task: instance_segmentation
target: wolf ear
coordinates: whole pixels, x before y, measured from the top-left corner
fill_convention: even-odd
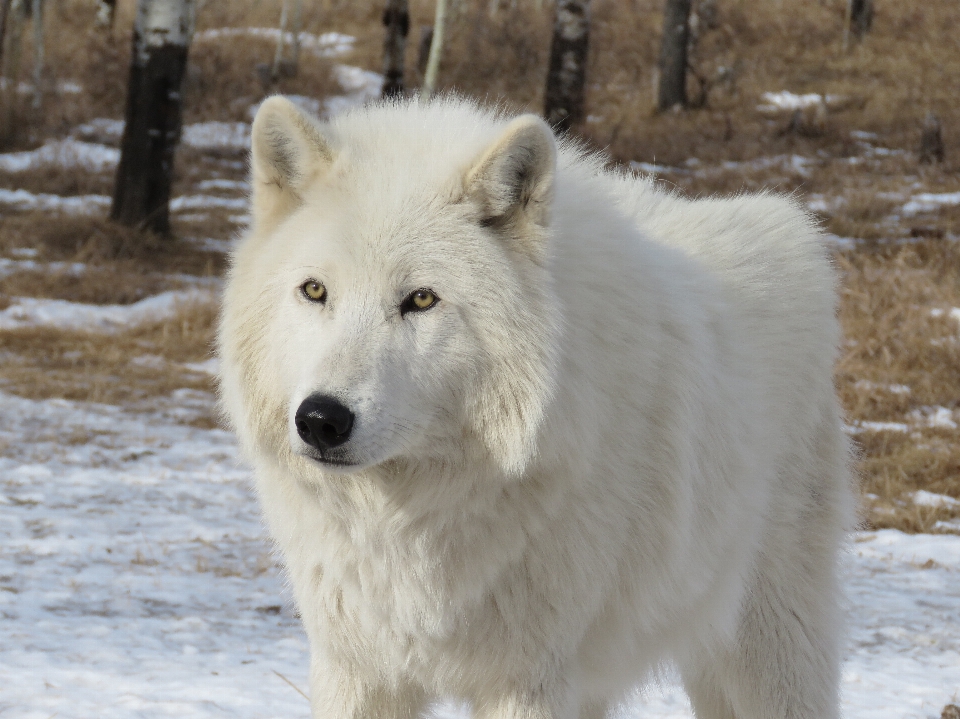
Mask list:
[[[552,198],[557,152],[553,133],[544,121],[535,115],[527,114],[512,120],[492,146],[488,148],[468,173],[466,179],[467,194],[479,204],[484,215],[483,223],[501,228],[526,220],[543,227],[548,224],[550,202]]]
[[[288,213],[301,201],[301,193],[309,181],[330,167],[333,161],[333,152],[314,121],[289,100],[280,96],[272,96],[262,103],[253,122],[251,155],[253,219]]]

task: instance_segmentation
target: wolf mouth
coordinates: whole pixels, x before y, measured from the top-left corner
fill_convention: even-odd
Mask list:
[[[361,462],[351,461],[334,457],[325,456],[318,452],[311,451],[303,453],[304,456],[320,464],[330,466],[346,468],[357,467],[361,466]]]

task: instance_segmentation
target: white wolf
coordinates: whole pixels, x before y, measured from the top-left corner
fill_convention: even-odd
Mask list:
[[[253,224],[233,253],[219,334],[222,404],[255,468],[264,514],[283,555],[311,648],[311,703],[316,719],[412,719],[432,697],[455,697],[470,703],[476,716],[503,719],[597,719],[666,662],[677,667],[701,719],[837,718],[840,630],[837,561],[852,505],[848,456],[831,374],[837,340],[834,275],[814,224],[788,199],[766,195],[691,202],[657,190],[648,181],[604,170],[602,160],[556,140],[543,121],[529,114],[511,119],[459,99],[374,105],[321,125],[278,96],[264,102],[254,122],[252,146]]]

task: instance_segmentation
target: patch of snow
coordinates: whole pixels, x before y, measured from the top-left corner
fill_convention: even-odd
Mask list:
[[[780,168],[786,170],[792,170],[803,176],[809,175],[810,171],[808,165],[816,163],[818,160],[797,155],[775,155],[777,156],[760,157],[746,161],[724,161],[716,168],[711,168],[709,172],[704,170],[704,174],[712,174],[719,170],[739,172],[750,171],[764,171],[773,168]]]
[[[242,192],[249,192],[250,188],[249,182],[223,179],[213,179],[200,182],[196,188],[201,191],[218,190],[234,190]]]
[[[943,308],[932,308],[929,313],[931,317],[938,318],[945,316],[947,316],[959,322],[960,322],[960,308],[952,308],[948,310],[944,310]]]
[[[74,81],[66,80],[56,81],[54,88],[55,94],[79,94],[84,91],[83,87]],[[34,84],[25,82],[19,82],[16,87],[17,94],[32,94],[34,91]],[[6,90],[9,84],[8,78],[0,77],[0,90]]]
[[[913,493],[911,496],[913,503],[920,506],[933,507],[953,507],[960,506],[960,501],[947,495],[932,493],[925,490],[920,490]]]
[[[309,704],[276,673],[306,691],[308,664],[307,641],[294,616],[266,539],[246,468],[239,467],[234,439],[224,431],[185,425],[200,410],[208,412],[215,399],[208,393],[180,392],[151,401],[148,411],[134,412],[111,406],[52,400],[38,402],[0,393],[0,497],[0,614],[4,618],[0,644],[0,712],[11,717],[129,719],[244,717],[309,717]]]
[[[81,138],[94,138],[98,139],[102,142],[110,142],[114,144],[119,144],[124,130],[125,124],[124,120],[119,120],[107,118],[95,118],[89,122],[80,125],[73,129],[73,134]]]
[[[870,381],[861,379],[854,384],[854,387],[863,390],[872,390],[877,389],[884,390],[893,394],[907,395],[911,393],[911,388],[906,385],[899,384],[883,385],[879,385]]]
[[[852,249],[859,243],[859,239],[852,237],[844,237],[829,233],[824,233],[823,237],[825,241],[841,249]]]
[[[863,432],[880,432],[884,431],[895,432],[907,432],[911,430],[910,425],[905,423],[891,422],[867,421],[856,421],[851,425],[845,425],[844,430],[849,434],[857,434]]]
[[[148,354],[133,357],[129,360],[131,364],[142,367],[152,369],[162,369],[166,367],[168,363],[164,357],[157,355]]]
[[[237,210],[245,209],[249,206],[249,201],[246,197],[236,198],[227,198],[210,195],[192,195],[188,196],[181,196],[173,199],[170,203],[170,212],[178,212],[184,210],[190,210],[212,208],[223,208]]]
[[[215,376],[219,370],[219,361],[217,357],[213,357],[201,362],[185,363],[181,366],[191,371],[203,374],[207,374]]]
[[[356,38],[352,36],[334,32],[330,32],[319,35],[301,32],[299,38],[301,50],[307,51],[319,57],[336,57],[349,53],[353,48]],[[224,38],[249,37],[268,40],[276,44],[281,36],[278,28],[251,27],[239,28],[215,28],[202,31],[194,34],[193,42],[203,42],[219,40]],[[283,39],[285,44],[292,45],[294,37],[292,32],[285,32]]]
[[[334,70],[335,76],[342,89],[346,91],[345,95],[327,98],[324,102],[323,111],[326,116],[331,117],[357,106],[376,99],[380,96],[383,80],[383,75],[357,67],[345,65],[337,65]]]
[[[825,95],[817,93],[797,94],[786,91],[766,92],[761,97],[762,103],[756,107],[760,112],[773,113],[787,111],[792,111],[818,105],[832,105],[842,102],[846,98],[836,95]]]
[[[30,400],[0,393],[0,568],[0,610],[5,620],[0,646],[0,710],[14,717],[98,717],[105,719],[188,717],[309,717],[309,704],[284,679],[307,692],[308,649],[262,527],[247,468],[240,466],[235,441],[228,433],[183,424],[214,405],[213,395],[185,389],[136,409],[59,400]],[[960,650],[960,536],[911,535],[885,530],[857,535],[842,567],[850,610],[842,685],[842,711],[846,719],[932,719],[956,694]],[[659,684],[629,698],[616,714],[624,719],[692,719],[688,700],[670,672]],[[466,718],[466,707],[445,702],[432,708],[431,716]]]
[[[954,192],[952,193],[921,193],[916,195],[902,207],[902,211],[904,215],[910,216],[925,212],[932,212],[944,206],[953,206],[960,205],[960,192]]]
[[[181,222],[204,222],[210,219],[210,213],[188,213],[178,215],[178,220]]]
[[[878,139],[880,137],[875,133],[858,130],[854,130],[849,133],[852,138],[858,140],[865,141],[869,141]]]
[[[908,416],[913,421],[931,428],[957,429],[957,424],[953,418],[953,412],[948,408],[940,406],[934,407],[923,407],[912,411]]]
[[[630,169],[640,173],[653,175],[669,173],[687,174],[689,172],[684,169],[644,162],[634,161],[630,161],[629,164]]]
[[[129,305],[92,305],[53,299],[21,297],[13,298],[13,304],[0,312],[0,329],[15,329],[25,327],[43,327],[79,331],[108,332],[120,330],[148,321],[155,321],[173,315],[183,303],[214,301],[215,294],[207,290],[192,289],[165,292]]]
[[[229,149],[238,150],[246,150],[250,145],[250,125],[242,122],[229,122],[211,121],[186,125],[183,129],[181,141],[187,146],[201,150]]]
[[[110,206],[112,198],[102,195],[61,196],[43,193],[36,194],[22,189],[10,190],[0,188],[0,204],[12,206],[20,211],[33,210],[56,212],[67,214],[95,214]]]
[[[233,245],[232,240],[227,240],[215,238],[188,238],[189,241],[202,251],[227,253],[232,249]]]
[[[50,274],[65,274],[78,276],[86,270],[86,264],[77,262],[39,262],[31,259],[21,260],[12,260],[5,258],[0,258],[0,278],[19,272],[40,271]]]
[[[10,251],[13,256],[20,258],[35,258],[39,254],[39,250],[37,248],[29,247],[17,247],[19,248],[14,248]]]
[[[0,154],[0,171],[16,173],[47,166],[57,166],[65,169],[79,168],[96,173],[114,169],[121,158],[119,150],[103,145],[79,141],[72,138],[50,141],[35,150]]]
[[[823,103],[824,99],[823,95],[818,93],[811,93],[800,95],[786,91],[779,92],[765,92],[761,97],[763,103],[757,108],[766,111],[795,110]]]

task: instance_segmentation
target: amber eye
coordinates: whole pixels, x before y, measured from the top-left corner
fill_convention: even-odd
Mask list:
[[[309,280],[301,286],[301,291],[305,298],[306,298],[312,302],[320,303],[324,303],[326,298],[327,293],[323,284],[315,280]]]
[[[408,312],[420,312],[431,308],[440,300],[431,290],[421,288],[410,294],[404,301],[401,306],[401,314],[405,314]]]

